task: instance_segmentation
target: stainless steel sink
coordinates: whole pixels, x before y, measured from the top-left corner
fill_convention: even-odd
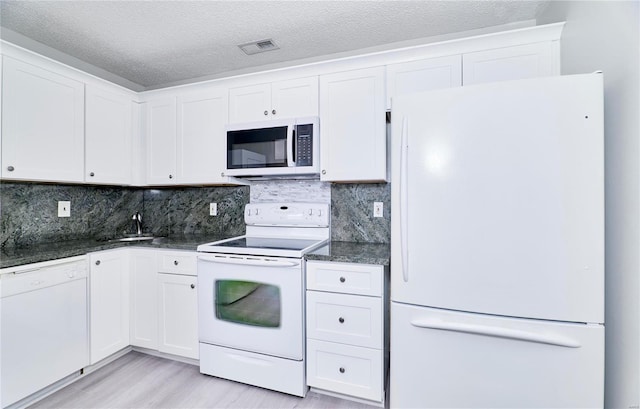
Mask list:
[[[122,242],[128,242],[147,241],[151,241],[155,239],[158,239],[158,237],[150,236],[130,236],[132,237],[127,237],[116,239],[111,240],[109,241]]]

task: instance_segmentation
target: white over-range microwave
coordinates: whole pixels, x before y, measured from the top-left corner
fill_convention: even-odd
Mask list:
[[[227,125],[227,160],[226,175],[231,176],[251,177],[272,176],[294,176],[315,175],[319,173],[319,122],[318,117],[306,117]]]

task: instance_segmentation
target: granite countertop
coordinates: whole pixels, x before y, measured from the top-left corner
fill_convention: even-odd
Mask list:
[[[228,238],[228,236],[203,235],[195,236],[176,236],[160,238],[153,241],[125,242],[90,240],[78,240],[47,243],[40,243],[32,246],[16,248],[1,248],[0,253],[0,269],[70,257],[83,255],[94,252],[127,247],[134,247],[191,251],[196,251],[198,245]],[[307,260],[311,260],[358,263],[366,264],[389,265],[390,259],[390,244],[366,243],[333,241],[304,256]]]
[[[353,242],[333,241],[319,248],[305,256],[307,260],[342,262],[358,263],[365,264],[390,265],[390,245],[382,243],[363,243]]]
[[[196,251],[198,245],[228,238],[228,236],[200,235],[196,236],[178,236],[166,237],[151,241],[127,242],[101,241],[89,239],[36,244],[32,246],[16,248],[1,248],[0,253],[0,269],[8,268],[22,265],[82,255],[93,252],[128,247],[136,247],[160,249],[169,249],[191,251]]]

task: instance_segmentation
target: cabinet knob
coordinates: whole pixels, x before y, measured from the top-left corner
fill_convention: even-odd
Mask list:
[[[321,172],[323,175],[326,175],[326,170],[323,169]]]
[[[195,284],[191,284],[190,287],[191,289],[195,289]]]
[[[221,177],[224,177],[225,175],[225,173],[223,172],[221,172]]]
[[[174,260],[174,265],[178,266],[177,265],[180,263],[176,260]]]
[[[339,370],[340,373],[345,373],[345,369],[344,367],[340,367]]]
[[[95,175],[95,173],[94,172],[90,172],[90,177],[94,177]]]
[[[169,177],[169,179],[172,179],[173,177],[174,176],[170,174]]]
[[[274,115],[276,114],[276,110],[274,108],[272,111],[273,116]]]
[[[340,279],[339,279],[341,283],[344,283],[346,281],[345,277],[340,277]]]
[[[266,109],[264,112],[265,117],[267,114],[268,116],[268,112]]]
[[[342,324],[343,322],[344,324],[344,320],[345,321],[343,317],[339,317],[338,321]]]
[[[15,170],[14,166],[8,166],[7,169],[10,173],[11,172]]]
[[[101,264],[101,261],[100,260],[96,260],[95,262],[95,266],[96,264],[97,266]]]

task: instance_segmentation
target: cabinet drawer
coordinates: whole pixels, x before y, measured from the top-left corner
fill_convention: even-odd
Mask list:
[[[307,291],[307,336],[310,338],[372,348],[382,349],[383,327],[382,298],[361,296],[311,291]]]
[[[307,289],[343,293],[374,296],[382,296],[383,280],[383,266],[362,264],[325,262],[319,262],[309,261],[307,264]]]
[[[382,351],[377,350],[308,339],[307,344],[307,382],[309,386],[379,402],[382,401],[383,382]]]
[[[166,252],[159,255],[159,271],[169,273],[187,275],[197,275],[197,271],[196,254],[189,252]]]

